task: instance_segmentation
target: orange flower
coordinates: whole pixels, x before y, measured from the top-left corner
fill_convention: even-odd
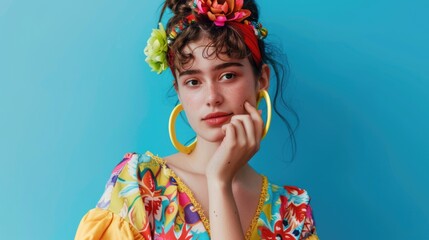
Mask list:
[[[213,21],[216,26],[224,26],[225,22],[229,21],[233,21],[240,22],[246,18],[250,16],[251,12],[246,9],[242,9],[243,5],[243,0],[195,0],[194,5],[198,14],[205,14],[212,21]]]

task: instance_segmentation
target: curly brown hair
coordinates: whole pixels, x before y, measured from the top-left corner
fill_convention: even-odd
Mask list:
[[[197,24],[191,24],[181,32],[173,42],[169,46],[169,55],[174,56],[173,61],[169,62],[169,68],[176,69],[182,67],[193,60],[193,55],[182,50],[192,41],[197,41],[204,37],[210,38],[210,43],[206,46],[205,53],[206,57],[225,55],[230,58],[241,59],[247,57],[252,65],[255,75],[259,77],[263,63],[255,63],[251,53],[244,41],[242,36],[235,28],[228,24],[222,27],[214,27],[213,22],[202,16],[195,13],[192,6],[193,0],[167,0],[163,7],[160,18],[161,19],[167,7],[172,11],[173,15],[169,20],[167,24],[167,34],[188,16],[193,13],[197,20]],[[243,9],[250,9],[251,15],[246,20],[258,22],[258,10],[254,1],[244,1]],[[259,40],[258,45],[262,47],[261,52],[264,53],[264,42]],[[212,51],[208,51],[209,48],[216,50]]]

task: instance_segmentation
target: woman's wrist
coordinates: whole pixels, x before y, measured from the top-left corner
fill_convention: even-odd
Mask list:
[[[207,181],[208,189],[216,189],[220,191],[226,191],[230,189],[232,190],[232,178],[219,176],[213,175],[207,175]]]

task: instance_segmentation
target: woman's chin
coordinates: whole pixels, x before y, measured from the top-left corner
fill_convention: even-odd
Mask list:
[[[219,131],[212,131],[204,133],[206,134],[202,134],[199,136],[199,140],[201,138],[208,142],[213,143],[218,143],[220,144],[223,140],[225,136],[225,135],[221,129],[217,130]]]

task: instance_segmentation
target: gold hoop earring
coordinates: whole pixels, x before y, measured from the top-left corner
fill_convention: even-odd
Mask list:
[[[270,97],[267,91],[265,90],[261,90],[258,94],[257,106],[259,106],[259,104],[262,98],[264,98],[266,102],[267,110],[267,118],[263,133],[262,137],[263,139],[266,135],[270,127],[272,111],[272,107]]]
[[[183,106],[179,103],[173,110],[170,115],[169,121],[169,125],[168,127],[170,139],[174,147],[180,152],[187,154],[191,153],[194,149],[196,145],[197,140],[195,139],[190,145],[186,146],[181,144],[177,139],[175,131],[175,123],[176,119],[179,114],[183,109]]]

